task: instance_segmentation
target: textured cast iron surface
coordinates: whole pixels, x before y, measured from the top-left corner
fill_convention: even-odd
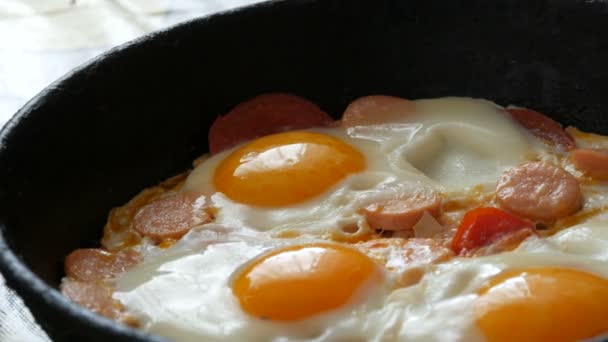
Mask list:
[[[193,158],[207,150],[206,133],[212,119],[246,98],[268,91],[292,92],[307,97],[337,117],[349,101],[364,94],[389,94],[412,98],[452,95],[488,98],[504,105],[511,103],[535,108],[569,125],[608,134],[608,122],[604,115],[608,110],[608,4],[602,1],[478,0],[474,1],[382,0],[286,0],[190,22],[121,47],[97,59],[42,92],[22,109],[0,134],[0,266],[10,284],[22,295],[38,320],[56,341],[143,341],[151,338],[102,319],[66,302],[55,289],[62,275],[62,258],[74,248],[97,245],[108,210],[125,202],[141,189],[186,169]]]

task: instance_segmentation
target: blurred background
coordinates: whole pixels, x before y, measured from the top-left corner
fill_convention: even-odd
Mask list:
[[[45,87],[75,67],[113,47],[150,32],[201,16],[257,2],[263,0],[0,0],[0,126],[4,125],[19,108]],[[0,274],[0,342],[46,342],[51,341],[35,323],[29,312],[18,298],[5,284]]]

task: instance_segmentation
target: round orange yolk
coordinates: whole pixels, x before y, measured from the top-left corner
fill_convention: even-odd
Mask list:
[[[348,247],[330,244],[309,244],[278,249],[247,265],[235,279],[232,285],[233,292],[245,312],[260,318],[278,321],[290,321],[304,319],[350,304],[372,287],[381,281],[382,274],[377,265],[364,254]]]
[[[335,137],[317,133],[296,131],[276,134],[260,138],[236,150],[220,163],[214,174],[214,186],[218,190],[237,202],[261,206],[282,206],[302,202],[320,194],[348,175],[363,170],[365,166],[365,159],[361,153]]]
[[[608,332],[608,281],[592,274],[565,268],[536,268],[538,269],[516,270],[503,272],[491,280],[488,285],[479,291],[480,297],[475,304],[475,310],[478,326],[489,341],[575,341],[592,337]]]

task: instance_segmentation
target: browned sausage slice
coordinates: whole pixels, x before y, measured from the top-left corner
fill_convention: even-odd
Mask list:
[[[176,193],[155,200],[140,209],[135,216],[132,223],[133,230],[134,230],[142,235],[150,238],[157,243],[169,238],[174,239],[179,239],[184,235],[193,227],[210,221],[210,216],[206,211],[206,199],[204,195],[193,193]]]
[[[561,168],[545,162],[532,162],[510,169],[504,173],[498,183],[496,192],[497,200],[501,207],[517,215],[539,222],[550,222],[571,214],[580,209],[582,202],[582,196],[579,184],[575,177]]]
[[[557,146],[561,146],[564,150],[568,151],[576,147],[575,141],[569,133],[564,130],[560,124],[548,117],[538,112],[524,108],[508,108],[506,109],[513,119],[514,119],[527,129],[533,134],[542,139]]]
[[[112,289],[108,286],[104,284],[95,282],[84,282],[68,279],[64,279],[61,285],[61,292],[72,301],[96,313],[113,319],[118,318],[122,310],[120,303],[112,298]]]
[[[386,123],[398,121],[406,115],[415,111],[415,106],[414,102],[404,99],[396,97],[380,95],[373,95],[360,98],[350,103],[342,116],[341,125],[345,127],[361,126]]]
[[[440,214],[441,198],[437,193],[422,193],[422,192],[407,198],[395,199],[380,203],[376,203],[368,206],[363,209],[363,214],[365,215],[367,222],[372,229],[391,230],[389,231],[410,230],[418,222],[425,212],[427,212],[436,217]]]
[[[288,94],[273,93],[260,95],[236,106],[227,114],[216,119],[209,130],[209,147],[212,155],[237,144],[257,137],[288,130],[302,129],[319,126],[325,126],[334,122],[330,116],[310,101],[297,96]]]
[[[111,210],[106,224],[104,227],[103,237],[101,243],[104,248],[110,251],[116,251],[128,247],[136,245],[140,241],[140,236],[129,229],[134,216],[139,209],[151,201],[166,193],[166,190],[160,187],[154,187],[149,189],[145,189],[133,198],[126,204],[120,207],[115,208]]]
[[[594,149],[576,149],[570,152],[569,159],[576,168],[592,178],[599,180],[608,180],[608,152]]]
[[[93,249],[78,249],[69,254],[66,258],[65,263],[65,271],[67,276],[76,280],[85,281],[100,281],[110,279],[127,270],[141,261],[141,257],[139,253],[131,250],[127,250],[116,253],[108,252],[101,249],[91,248]]]

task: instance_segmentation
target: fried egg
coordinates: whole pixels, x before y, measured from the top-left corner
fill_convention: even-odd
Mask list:
[[[172,200],[125,209],[119,218],[127,222],[177,223],[186,234],[168,238],[138,226],[114,233],[118,240],[131,231],[149,233],[128,248],[144,260],[131,268],[135,256],[121,256],[119,265],[104,260],[101,264],[112,272],[102,285],[111,287],[116,301],[141,329],[179,341],[507,341],[572,341],[597,337],[608,332],[608,233],[606,185],[587,181],[569,160],[566,149],[546,142],[554,138],[551,131],[538,135],[508,114],[508,110],[489,101],[463,98],[446,98],[410,101],[386,97],[372,97],[354,109],[352,124],[300,129],[266,135],[233,146],[201,161],[170,194],[158,191]],[[484,230],[458,236],[486,242],[500,224],[525,225],[527,231],[499,248],[463,253],[451,244],[464,214],[478,208],[497,215],[475,227]],[[405,198],[438,205],[437,213],[423,206],[406,232],[380,230],[369,222],[377,210],[392,210],[393,201]],[[514,188],[544,198],[539,207],[549,213],[536,221],[515,211],[530,212],[530,208],[514,205],[508,211],[500,200],[509,201]],[[379,112],[378,117],[364,118],[369,104]],[[554,203],[554,198],[570,200],[565,207]],[[166,217],[175,209],[184,217]],[[281,95],[282,106],[293,100]],[[548,185],[542,182],[543,176],[553,177]],[[144,195],[132,203],[150,201]],[[440,194],[437,204],[430,194]]]
[[[423,277],[417,284],[403,288],[391,287],[399,278],[389,271],[391,264],[403,263],[404,258],[394,249],[383,262],[373,261],[372,250],[357,251],[351,247],[324,241],[273,239],[245,232],[240,233],[217,226],[196,228],[169,250],[151,256],[141,265],[121,276],[114,296],[138,317],[144,329],[179,341],[220,340],[280,341],[286,340],[337,341],[351,340],[378,341],[397,339],[401,341],[502,341],[511,337],[522,341],[546,339],[565,341],[603,334],[608,327],[604,318],[608,311],[608,273],[607,262],[608,228],[605,224],[584,224],[567,229],[547,239],[530,238],[512,252],[477,258],[455,258],[444,263],[426,266]],[[573,319],[572,312],[577,312],[577,319]]]
[[[445,98],[441,99],[414,101],[417,107],[416,114],[400,116],[392,122],[364,126],[323,128],[281,133],[260,138],[215,155],[197,166],[187,178],[183,191],[195,191],[209,194],[212,205],[216,210],[215,223],[247,227],[260,231],[270,231],[278,236],[285,233],[352,239],[368,234],[370,230],[359,211],[362,207],[401,196],[412,196],[415,192],[428,191],[462,193],[475,186],[492,187],[504,169],[518,164],[542,146],[502,112],[498,106],[490,102],[463,98]]]
[[[427,340],[488,341],[503,341],[507,340],[530,341],[548,340],[557,341],[574,341],[599,335],[608,331],[608,325],[603,318],[608,310],[605,304],[608,300],[608,272],[605,249],[585,249],[585,245],[606,245],[608,227],[605,223],[570,227],[555,236],[546,239],[530,238],[514,251],[485,257],[473,258],[458,258],[437,266],[435,270],[425,275],[421,282],[415,286],[395,291],[391,296],[400,298],[409,308],[410,316],[404,320],[399,334],[400,340],[409,341]],[[443,328],[437,332],[438,325]]]
[[[198,228],[192,231],[169,250],[149,257],[145,263],[126,273],[119,280],[115,296],[139,318],[145,329],[181,341],[220,340],[242,340],[259,341],[289,339],[311,339],[334,333],[326,327],[335,325],[346,316],[350,316],[349,330],[345,327],[341,333],[345,339],[352,335],[354,327],[362,334],[361,325],[370,325],[368,310],[373,312],[378,326],[385,315],[383,304],[387,291],[387,276],[382,268],[365,254],[351,247],[326,241],[300,240],[277,240],[249,234],[240,235],[235,231],[216,226],[220,232],[214,232],[213,227]]]

